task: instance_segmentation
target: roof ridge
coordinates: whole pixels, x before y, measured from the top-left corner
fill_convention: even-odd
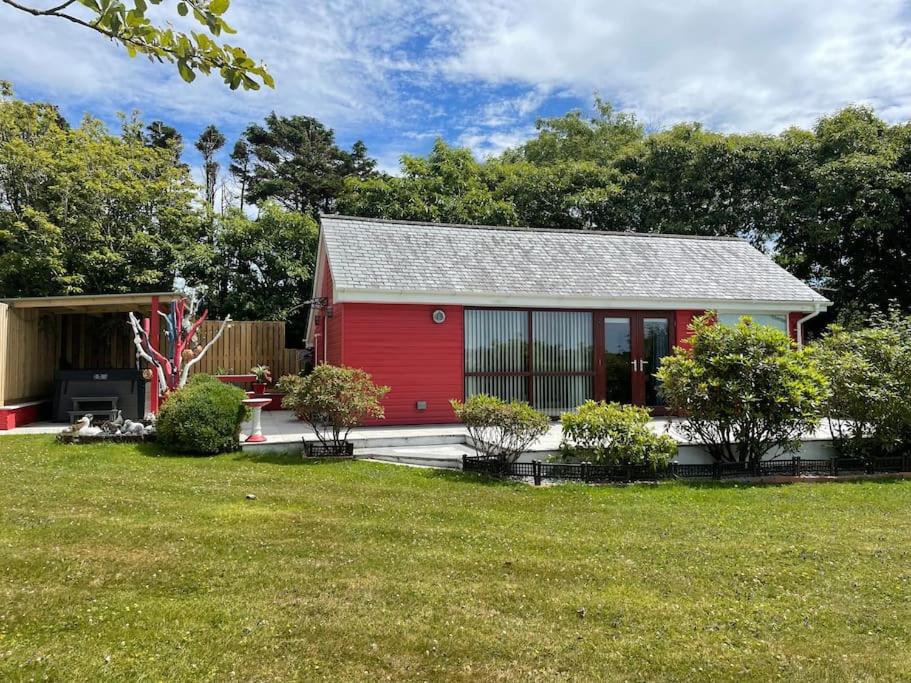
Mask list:
[[[595,236],[648,237],[674,239],[684,239],[708,241],[732,241],[750,244],[747,240],[741,237],[731,236],[692,235],[669,233],[660,233],[629,231],[614,231],[556,228],[538,228],[526,226],[501,226],[481,224],[466,224],[377,218],[338,214],[320,214],[320,220],[334,220],[379,223],[386,224],[431,227],[458,228],[463,229],[562,234],[575,234]]]

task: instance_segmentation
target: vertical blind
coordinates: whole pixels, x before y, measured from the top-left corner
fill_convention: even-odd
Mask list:
[[[505,399],[531,400],[535,407],[553,416],[574,408],[593,395],[593,340],[592,317],[591,312],[551,311],[470,310],[465,310],[465,384],[466,398],[483,392]],[[529,321],[531,325],[531,339],[529,339]]]

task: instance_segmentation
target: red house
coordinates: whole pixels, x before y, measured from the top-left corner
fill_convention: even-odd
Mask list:
[[[474,226],[383,220],[323,215],[314,290],[318,302],[311,312],[307,340],[317,361],[361,367],[392,389],[385,400],[386,424],[448,423],[455,420],[448,401],[482,393],[525,400],[555,417],[591,397],[648,406],[661,413],[661,401],[653,374],[662,357],[685,338],[691,317],[713,309],[725,323],[746,314],[787,331],[799,341],[803,322],[824,310],[831,303],[742,239]]]

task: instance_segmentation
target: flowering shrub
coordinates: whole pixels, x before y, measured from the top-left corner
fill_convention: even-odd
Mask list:
[[[337,447],[346,441],[350,429],[369,418],[384,419],[384,412],[381,402],[390,389],[386,386],[377,386],[370,375],[361,369],[342,366],[320,364],[307,376],[288,375],[280,378],[277,388],[286,394],[282,400],[282,406],[294,411],[298,418],[308,423],[313,429],[320,442],[325,446]]]
[[[664,359],[657,373],[662,393],[670,407],[689,418],[679,426],[681,431],[692,440],[702,443],[716,461],[755,464],[775,447],[786,453],[799,449],[801,435],[814,431],[819,424],[828,389],[826,380],[808,352],[794,349],[788,335],[772,327],[754,324],[749,317],[743,317],[737,325],[715,325],[712,313],[693,320],[689,349],[676,348],[671,356]]]

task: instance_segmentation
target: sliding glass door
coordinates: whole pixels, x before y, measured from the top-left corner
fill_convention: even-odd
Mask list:
[[[573,409],[590,398],[647,406],[660,414],[663,406],[655,374],[662,359],[670,353],[673,336],[673,315],[665,312],[613,311],[602,312],[500,309],[466,309],[464,316],[465,397],[484,393],[510,400],[525,400],[552,417]]]

